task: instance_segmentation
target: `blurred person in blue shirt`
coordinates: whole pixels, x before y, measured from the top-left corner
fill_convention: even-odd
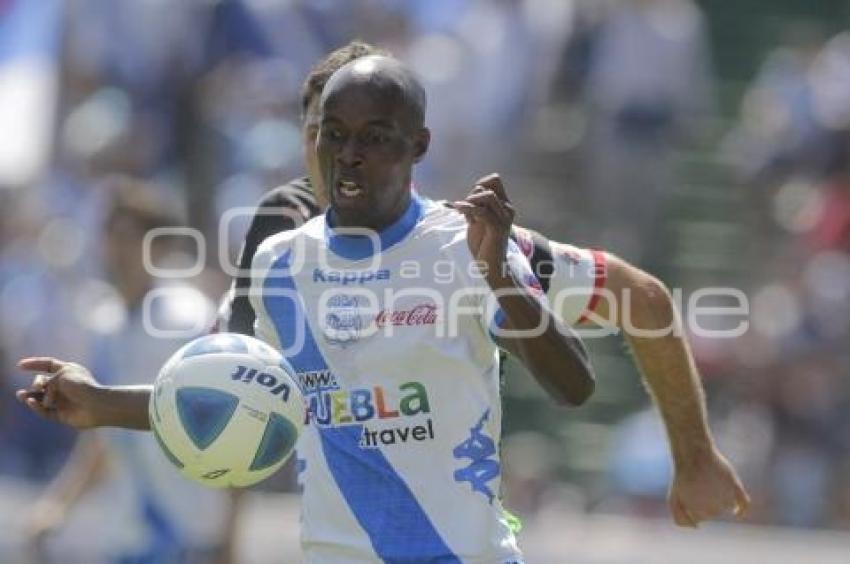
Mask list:
[[[59,528],[67,521],[70,511],[79,500],[96,486],[104,487],[109,495],[109,508],[102,512],[103,520],[100,529],[107,532],[109,561],[123,563],[220,562],[229,560],[233,546],[236,512],[235,499],[226,492],[204,488],[191,482],[175,471],[153,440],[148,435],[105,431],[81,436],[66,465],[33,508],[29,518],[30,537],[37,548],[50,548],[42,543],[46,534]],[[179,339],[154,336],[149,327],[173,331],[186,327],[185,303],[186,288],[180,296],[166,293],[149,303],[150,324],[145,323],[143,309],[145,298],[157,284],[143,263],[143,237],[152,228],[179,225],[180,221],[169,214],[146,185],[127,178],[112,179],[112,198],[107,210],[101,241],[105,270],[116,291],[114,296],[105,298],[89,313],[103,318],[90,361],[108,383],[126,385],[148,383],[168,357],[183,343]],[[166,257],[169,238],[160,237],[151,243],[151,257],[156,265]]]

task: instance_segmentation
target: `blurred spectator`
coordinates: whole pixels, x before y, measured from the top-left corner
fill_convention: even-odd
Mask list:
[[[206,488],[191,482],[178,473],[150,437],[142,434],[105,430],[81,435],[67,464],[35,506],[30,517],[33,540],[40,544],[46,534],[62,526],[81,497],[99,485],[111,491],[109,515],[105,513],[97,529],[111,532],[106,548],[115,562],[212,562],[231,552],[233,543],[235,508],[228,492]],[[144,263],[143,238],[152,229],[180,225],[180,219],[169,213],[147,186],[134,180],[113,178],[110,182],[110,199],[101,238],[105,269],[116,294],[105,296],[89,313],[101,318],[90,363],[101,382],[126,385],[151,383],[160,367],[179,346],[182,341],[153,333],[154,329],[164,332],[185,329],[185,309],[200,304],[194,315],[204,315],[203,306],[212,307],[200,297],[191,302],[192,288],[164,294],[148,302],[157,283]],[[150,258],[155,265],[162,265],[168,255],[168,238],[158,237],[151,243]]]
[[[692,0],[615,0],[604,4],[605,10],[592,39],[585,95],[589,116],[589,135],[587,141],[587,167],[590,211],[599,237],[597,243],[638,264],[658,263],[663,249],[658,229],[673,182],[672,160],[675,150],[686,141],[698,137],[712,113],[713,97],[708,45],[702,13]]]
[[[809,73],[812,63],[823,43],[822,33],[815,23],[796,20],[788,26],[782,43],[768,54],[742,98],[739,122],[721,146],[721,151],[737,170],[745,182],[758,185],[780,182],[796,167],[798,171],[811,169],[806,163],[821,154],[823,148],[818,142],[818,126],[813,112]]]

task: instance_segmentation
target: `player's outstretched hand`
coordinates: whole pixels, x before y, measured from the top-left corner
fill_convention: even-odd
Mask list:
[[[80,429],[85,429],[98,425],[95,411],[96,403],[96,393],[101,387],[88,370],[80,365],[47,357],[24,358],[17,364],[21,369],[37,373],[29,388],[16,391],[16,398],[37,414],[49,419]]]
[[[507,196],[499,174],[491,174],[479,179],[470,193],[464,200],[454,202],[452,207],[466,216],[469,223],[468,234],[468,243],[474,259],[486,263],[489,273],[496,274],[501,272],[515,211]]]
[[[718,451],[714,451],[687,469],[677,469],[669,492],[668,501],[674,521],[677,525],[687,527],[697,527],[700,522],[731,513],[740,519],[745,516],[750,504],[750,498],[731,464]]]

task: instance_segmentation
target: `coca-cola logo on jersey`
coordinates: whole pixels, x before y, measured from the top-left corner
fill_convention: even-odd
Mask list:
[[[383,310],[378,313],[375,320],[378,327],[393,326],[410,326],[435,325],[437,318],[437,309],[435,305],[431,304],[419,304],[410,309],[404,310]]]

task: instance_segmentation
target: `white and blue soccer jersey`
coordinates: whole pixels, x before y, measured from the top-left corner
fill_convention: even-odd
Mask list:
[[[343,234],[329,226],[325,215],[317,217],[298,229],[273,236],[262,244],[253,262],[252,302],[257,314],[256,335],[282,350],[294,367],[309,408],[309,420],[297,447],[304,489],[302,503],[302,541],[308,563],[418,562],[507,564],[521,561],[521,555],[500,503],[500,430],[499,355],[491,333],[502,318],[485,280],[475,266],[466,240],[467,222],[458,212],[414,196],[409,209],[398,221],[373,238]],[[533,275],[518,246],[511,244],[508,261],[518,279],[532,286]]]

